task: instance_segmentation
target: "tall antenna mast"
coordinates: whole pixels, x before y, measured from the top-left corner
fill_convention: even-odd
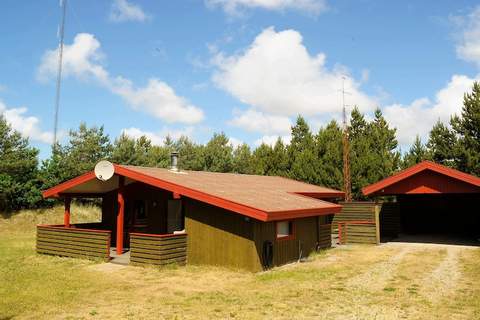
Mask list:
[[[61,87],[62,67],[63,56],[64,40],[64,35],[65,21],[67,0],[59,0],[62,7],[62,18],[60,28],[60,41],[59,46],[58,67],[57,71],[56,94],[55,102],[54,123],[54,131],[53,144],[53,148],[56,148],[57,140],[58,124],[58,120],[60,100],[60,91]]]
[[[344,182],[345,202],[352,202],[351,187],[350,162],[350,158],[349,137],[348,128],[346,107],[345,100],[345,94],[350,94],[345,91],[345,77],[342,77],[342,101],[343,123],[343,178]]]

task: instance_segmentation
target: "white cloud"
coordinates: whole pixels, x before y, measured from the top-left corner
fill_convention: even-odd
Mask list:
[[[121,96],[136,110],[142,110],[170,123],[177,122],[191,124],[201,122],[204,116],[202,110],[191,104],[185,98],[177,96],[172,88],[167,84],[157,79],[150,79],[147,86],[142,88],[137,89],[133,88],[130,82],[125,83],[121,86],[112,89],[113,91]]]
[[[456,49],[457,55],[461,58],[467,61],[476,63],[480,68],[480,6],[477,6],[470,14],[464,17],[457,17],[456,21],[460,24],[461,28],[460,32],[461,36],[457,44]]]
[[[303,11],[310,14],[317,15],[327,10],[328,6],[326,0],[206,0],[205,2],[208,7],[215,7],[220,6],[228,15],[235,16],[241,15],[244,9],[255,8],[260,8],[268,10],[281,11],[292,9]]]
[[[236,148],[244,143],[243,141],[234,137],[230,137],[229,139],[229,143],[232,147],[233,149],[237,149]]]
[[[114,22],[135,21],[143,22],[149,19],[149,17],[142,9],[139,5],[134,4],[130,3],[126,0],[114,0],[112,4],[109,19]]]
[[[31,140],[51,144],[53,140],[53,134],[50,132],[42,131],[40,127],[40,122],[38,118],[33,116],[25,116],[28,110],[24,107],[16,108],[9,108],[0,100],[0,113],[5,117],[6,121],[10,124],[12,128],[18,131],[22,136],[30,139]]]
[[[106,85],[110,81],[108,72],[103,67],[101,63],[104,57],[103,53],[100,50],[100,42],[92,34],[84,33],[80,33],[75,36],[72,45],[64,45],[62,71],[64,77],[73,76],[84,80],[95,79]],[[58,48],[51,50],[47,50],[44,54],[40,65],[37,71],[37,78],[41,81],[45,82],[56,76],[58,65]]]
[[[289,144],[291,140],[291,136],[289,135],[279,136],[277,135],[266,135],[256,140],[254,143],[257,146],[259,146],[264,143],[265,144],[272,146],[274,146],[278,139],[280,137],[280,138],[284,144]]]
[[[202,121],[204,117],[203,111],[180,96],[166,83],[153,77],[145,87],[136,88],[131,81],[120,76],[112,77],[102,64],[105,55],[100,50],[101,44],[92,34],[80,33],[75,36],[72,45],[64,45],[64,56],[63,73],[66,77],[70,76],[87,81],[92,79],[112,92],[120,96],[135,110],[140,110],[170,123],[177,122],[190,124]],[[45,81],[55,78],[57,67],[58,49],[46,51],[37,72],[38,80]]]
[[[271,115],[261,112],[257,111],[251,108],[247,110],[243,111],[235,109],[234,112],[234,118],[228,122],[230,125],[238,127],[250,132],[258,132],[266,134],[284,134],[290,132],[292,124],[290,118],[285,116]]]
[[[452,114],[460,114],[463,103],[463,96],[465,92],[471,91],[474,80],[480,80],[480,75],[476,79],[470,78],[464,75],[453,75],[447,85],[436,93],[434,101],[424,98],[417,99],[408,105],[395,104],[386,107],[382,109],[385,117],[388,121],[390,125],[397,128],[397,136],[400,145],[407,146],[411,144],[418,133],[426,142],[429,132],[435,123],[439,120],[445,123],[448,123]]]
[[[342,87],[342,78],[345,77],[345,87],[350,93],[347,97],[347,103],[359,105],[363,111],[373,110],[376,101],[360,90],[360,83],[349,75],[345,67],[338,66],[330,70],[325,65],[326,56],[321,52],[315,56],[310,55],[303,43],[301,34],[294,30],[288,30],[277,32],[271,27],[262,31],[245,51],[237,55],[227,56],[222,52],[216,53],[211,62],[219,69],[214,74],[213,79],[217,86],[227,91],[242,102],[267,113],[288,116],[299,114],[306,115],[319,115],[339,111],[342,103],[340,91]]]
[[[166,136],[170,136],[172,139],[176,140],[183,136],[190,137],[192,136],[194,128],[192,127],[188,127],[181,129],[176,129],[164,128],[158,132],[144,131],[138,128],[134,127],[130,127],[122,130],[122,133],[132,138],[138,139],[142,136],[144,136],[151,140],[152,144],[157,145],[163,145],[165,140]]]

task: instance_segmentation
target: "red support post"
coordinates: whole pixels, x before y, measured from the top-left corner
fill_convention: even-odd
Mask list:
[[[122,254],[123,252],[123,244],[124,222],[124,193],[123,195],[124,189],[124,177],[120,175],[119,179],[118,200],[117,228],[116,243],[116,251],[118,255]]]
[[[64,227],[69,228],[70,228],[70,210],[71,198],[69,197],[65,197],[64,200],[64,205],[65,209],[64,214]]]

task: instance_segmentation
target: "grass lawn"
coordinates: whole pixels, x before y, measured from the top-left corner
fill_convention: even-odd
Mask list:
[[[312,256],[309,262],[289,265],[266,272],[255,274],[222,268],[202,266],[173,267],[163,268],[122,266],[90,261],[35,254],[35,224],[40,223],[62,223],[62,208],[54,209],[22,212],[7,219],[0,218],[0,319],[195,319],[313,319],[480,319],[480,249],[434,245],[390,244],[379,246],[351,246],[328,250]],[[93,221],[100,215],[97,208],[72,206],[72,222]]]

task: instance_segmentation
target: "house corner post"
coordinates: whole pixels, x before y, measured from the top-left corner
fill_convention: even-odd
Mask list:
[[[65,197],[64,200],[64,227],[69,228],[70,228],[70,213],[71,197]]]
[[[118,204],[117,223],[116,246],[116,251],[119,255],[123,253],[123,246],[124,224],[124,177],[120,175],[119,180],[118,196],[117,198]]]

